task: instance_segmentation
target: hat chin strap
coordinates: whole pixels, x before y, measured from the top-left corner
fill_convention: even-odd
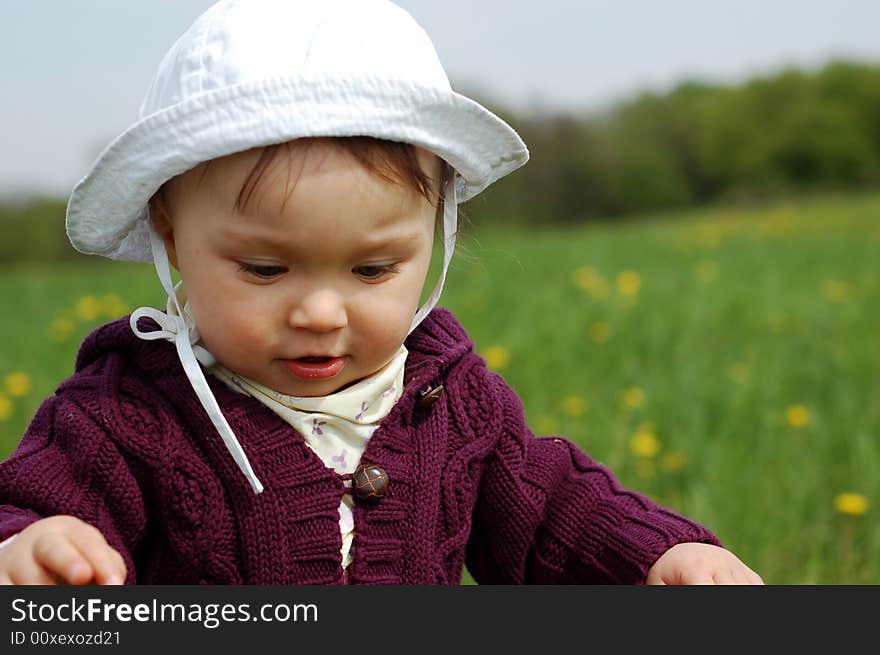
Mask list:
[[[158,276],[168,296],[167,311],[163,312],[151,307],[141,307],[132,312],[129,323],[134,334],[144,340],[164,339],[175,344],[177,354],[186,375],[200,402],[234,460],[256,494],[262,493],[264,487],[255,474],[245,453],[222,412],[209,386],[199,363],[207,367],[213,366],[216,360],[204,347],[198,344],[200,337],[196,326],[190,316],[183,311],[172,281],[168,255],[163,241],[154,228],[148,212],[147,218],[152,256]],[[440,296],[450,261],[454,250],[457,224],[457,202],[455,176],[447,182],[447,192],[444,203],[443,230],[444,256],[442,270],[438,281],[425,304],[416,313],[410,329],[410,333],[415,329],[435,306]],[[148,332],[141,331],[136,324],[141,317],[148,317],[157,323],[161,329]]]
[[[156,232],[148,215],[151,250],[157,272],[164,289],[168,295],[168,310],[166,314],[151,307],[140,307],[131,314],[130,325],[135,335],[146,340],[165,339],[175,344],[179,360],[193,389],[232,457],[256,494],[263,492],[263,485],[256,476],[240,444],[228,423],[207,383],[205,376],[196,359],[209,367],[216,360],[201,346],[192,347],[199,341],[198,331],[192,319],[182,311],[171,277],[169,261],[163,241]],[[159,324],[160,330],[144,332],[137,327],[137,320],[142,317],[149,317]]]

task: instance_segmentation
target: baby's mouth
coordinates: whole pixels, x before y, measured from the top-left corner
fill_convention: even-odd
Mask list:
[[[346,365],[348,358],[344,356],[343,357],[321,356],[307,356],[293,359],[284,360],[284,364],[288,371],[297,377],[310,380],[331,378],[337,375]]]

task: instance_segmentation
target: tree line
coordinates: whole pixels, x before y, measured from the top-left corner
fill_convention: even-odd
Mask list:
[[[550,224],[602,220],[721,202],[754,202],[792,194],[880,188],[880,66],[848,61],[834,61],[814,71],[791,69],[736,85],[684,82],[667,93],[645,92],[600,114],[519,116],[489,103],[485,103],[517,129],[531,150],[531,162],[490,187],[466,206],[465,213],[476,223],[495,220]],[[85,259],[70,247],[64,231],[65,199],[41,198],[22,204],[0,203],[0,263]]]
[[[476,220],[501,219],[548,223],[575,222],[696,206],[717,202],[755,202],[784,195],[880,187],[880,66],[836,60],[815,71],[790,69],[733,86],[688,81],[665,93],[646,92],[599,115],[520,117],[492,108],[516,128],[530,148],[531,162],[487,189],[485,201],[475,201],[469,210]]]

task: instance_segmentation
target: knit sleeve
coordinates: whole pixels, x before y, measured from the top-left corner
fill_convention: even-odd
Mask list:
[[[95,526],[103,535],[109,544],[123,555],[128,572],[128,583],[135,583],[133,553],[146,525],[146,514],[140,489],[120,452],[96,417],[65,395],[54,395],[42,404],[17,448],[9,458],[0,463],[0,541],[19,532],[38,519],[55,515],[72,515]]]
[[[703,526],[656,504],[643,495],[623,488],[609,469],[595,461],[570,441],[561,437],[536,437],[526,425],[521,401],[499,375],[477,367],[470,388],[480,389],[481,407],[476,411],[485,432],[497,435],[496,444],[487,461],[480,486],[467,553],[467,568],[477,582],[483,584],[642,584],[655,560],[673,545],[684,542],[702,542],[721,545],[717,538]]]

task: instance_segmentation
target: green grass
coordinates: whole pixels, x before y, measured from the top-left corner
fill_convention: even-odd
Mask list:
[[[540,434],[564,434],[616,471],[623,483],[707,525],[767,582],[777,584],[880,584],[880,440],[880,195],[805,200],[745,211],[721,210],[653,217],[643,221],[562,229],[465,228],[441,302],[457,314],[476,342],[522,397],[531,426]],[[121,308],[113,293],[130,309],[143,304],[164,305],[151,265],[96,264],[90,267],[7,269],[0,271],[0,294],[8,317],[0,325],[0,382],[10,373],[23,371],[32,379],[31,389],[23,396],[6,395],[7,419],[0,421],[0,456],[11,452],[41,399],[70,372],[81,337]],[[845,491],[860,494],[869,502],[864,515],[844,515],[835,510],[834,498]],[[793,426],[786,412],[795,405],[807,408],[806,424]]]

